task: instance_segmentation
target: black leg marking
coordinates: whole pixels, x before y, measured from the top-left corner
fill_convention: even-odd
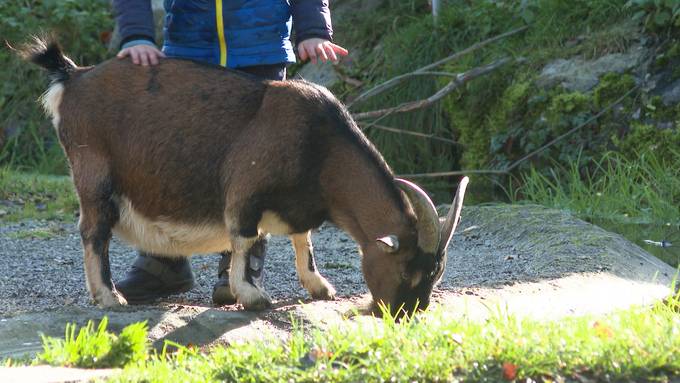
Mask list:
[[[97,294],[99,282],[109,290],[113,290],[113,285],[110,268],[109,253],[109,244],[112,234],[112,229],[119,219],[119,212],[118,207],[112,198],[112,187],[108,180],[100,185],[92,195],[81,195],[81,215],[80,231],[86,258],[86,272],[88,272],[88,278],[95,278],[89,282],[91,288],[96,289],[92,293]]]
[[[313,273],[314,272],[316,271],[316,266],[313,251],[311,247],[309,249],[308,261],[308,265],[307,266],[309,271]]]
[[[247,253],[247,260],[246,281],[252,285],[259,288],[263,288],[264,276],[264,266],[266,247],[266,239],[262,236],[250,248]]]

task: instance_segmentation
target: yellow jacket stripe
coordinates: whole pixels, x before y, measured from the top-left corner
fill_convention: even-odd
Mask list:
[[[220,65],[226,68],[227,62],[227,52],[226,41],[224,33],[224,26],[222,4],[222,0],[215,0],[216,10],[216,26],[219,40],[220,52]]]

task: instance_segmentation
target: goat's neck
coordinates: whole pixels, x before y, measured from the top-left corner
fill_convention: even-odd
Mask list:
[[[405,206],[401,199],[401,195],[392,182],[388,182],[380,175],[376,166],[363,156],[354,154],[342,156],[342,166],[337,167],[326,174],[327,196],[330,200],[331,216],[335,224],[352,236],[362,247],[380,237],[392,234],[399,234],[406,231],[408,222],[405,211]]]

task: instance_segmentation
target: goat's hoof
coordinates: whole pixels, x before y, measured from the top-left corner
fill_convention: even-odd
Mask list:
[[[243,306],[245,310],[250,311],[261,311],[270,308],[272,305],[271,298],[263,291],[257,290],[259,294],[254,294],[247,298],[240,296],[238,298],[238,302]]]
[[[261,311],[270,308],[272,305],[272,301],[267,298],[261,298],[263,299],[258,299],[253,301],[245,302],[240,302],[243,306],[245,310],[250,311]]]
[[[127,305],[126,299],[118,292],[114,290],[112,291],[101,291],[96,295],[94,299],[98,304],[98,306],[104,309],[114,309],[122,307]]]
[[[314,300],[335,300],[336,291],[332,285],[328,284],[327,285],[323,287],[323,288],[313,292],[309,292]]]

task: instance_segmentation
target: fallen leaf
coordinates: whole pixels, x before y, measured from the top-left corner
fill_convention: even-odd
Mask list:
[[[332,353],[322,348],[316,347],[309,351],[310,358],[315,361],[320,359],[324,359],[332,357]]]
[[[318,347],[314,347],[306,354],[299,361],[303,369],[309,368],[316,364],[317,361],[321,359],[327,359],[332,357],[333,355],[332,353],[322,348]]]
[[[601,322],[595,321],[597,322],[594,322],[592,327],[595,329],[596,335],[600,337],[601,338],[612,338],[614,334],[612,329],[609,327],[600,323]]]
[[[514,364],[509,362],[504,362],[502,366],[502,371],[503,377],[505,380],[512,381],[516,379],[518,366]]]

